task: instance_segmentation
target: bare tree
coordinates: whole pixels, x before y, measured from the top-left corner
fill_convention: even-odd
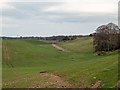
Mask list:
[[[119,30],[118,26],[112,23],[107,24],[109,25],[103,25],[97,28],[96,33],[94,35],[94,45],[95,51],[109,51],[118,49],[119,45],[118,44],[118,30]]]

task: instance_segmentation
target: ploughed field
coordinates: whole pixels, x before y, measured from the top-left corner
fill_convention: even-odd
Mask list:
[[[71,41],[61,42],[59,43],[59,47],[63,48],[64,50],[65,51],[61,51],[52,46],[51,44],[43,41],[31,40],[3,40],[2,45],[2,67],[3,67],[2,71],[3,77],[2,82],[3,88],[63,88],[69,87],[78,88],[83,88],[88,87],[88,88],[95,84],[97,81],[101,81],[103,83],[103,87],[107,88],[112,87],[116,87],[118,80],[118,52],[116,51],[112,52],[108,52],[106,55],[98,56],[94,53],[93,44],[92,46],[93,39],[89,37],[85,37]]]

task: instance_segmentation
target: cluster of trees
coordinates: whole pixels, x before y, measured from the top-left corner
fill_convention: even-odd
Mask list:
[[[94,44],[93,42],[95,50],[96,51],[110,51],[115,50],[120,48],[120,42],[119,44],[120,40],[119,42],[120,37],[119,28],[118,26],[112,23],[107,24],[109,25],[103,25],[97,28],[96,33],[94,33]]]
[[[62,41],[73,40],[80,37],[86,37],[81,35],[76,35],[64,36],[60,35],[62,36],[58,36],[44,37],[34,37],[36,36],[24,37],[21,36],[17,37],[0,37],[1,39],[6,40],[11,39],[9,40],[14,39],[27,39],[38,40],[42,40],[55,41]]]
[[[3,36],[5,37],[0,37],[1,39],[6,40],[10,40],[14,39],[12,40],[17,39],[26,39],[39,40],[44,40],[46,38],[42,37],[33,37],[35,36],[27,37],[18,36],[20,37],[7,37]]]
[[[80,37],[84,37],[81,35],[74,35],[66,36],[60,35],[62,36],[56,36],[46,37],[46,40],[51,40],[58,41],[62,41],[73,40]]]

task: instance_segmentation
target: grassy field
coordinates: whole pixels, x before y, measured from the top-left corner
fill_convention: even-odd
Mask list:
[[[97,56],[94,52],[93,46],[92,43],[92,38],[82,38],[71,41],[63,42],[61,42],[58,44],[70,52],[63,52],[53,48],[51,44],[42,41],[24,40],[3,40],[2,52],[3,54],[2,60],[3,74],[3,88],[8,88],[15,87],[19,88],[38,87],[50,88],[57,87],[70,87],[91,87],[91,85],[98,81],[102,81],[104,85],[103,87],[108,88],[114,87],[117,85],[118,77],[118,52],[116,51],[107,53],[106,55],[101,56]],[[53,79],[60,79],[61,77],[62,81],[58,81],[61,82],[66,81],[65,85],[60,85],[60,83],[58,83]],[[54,74],[50,76],[49,75],[45,75],[39,72],[45,72]],[[59,76],[59,78],[57,77],[55,76]]]

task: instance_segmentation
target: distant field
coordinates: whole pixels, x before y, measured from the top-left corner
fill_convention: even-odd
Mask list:
[[[59,47],[60,46],[70,52],[63,52],[56,49],[50,44],[42,41],[24,40],[3,40],[3,44],[2,51],[3,55],[2,59],[3,71],[3,88],[9,88],[14,87],[18,88],[39,87],[47,88],[60,87],[89,87],[93,84],[99,80],[103,82],[104,86],[102,87],[114,87],[117,85],[118,79],[118,55],[117,51],[107,53],[107,55],[99,56],[97,56],[94,52],[93,46],[92,43],[92,38],[81,38],[72,41],[62,42],[59,43]],[[42,73],[39,72],[46,72],[46,74]]]

